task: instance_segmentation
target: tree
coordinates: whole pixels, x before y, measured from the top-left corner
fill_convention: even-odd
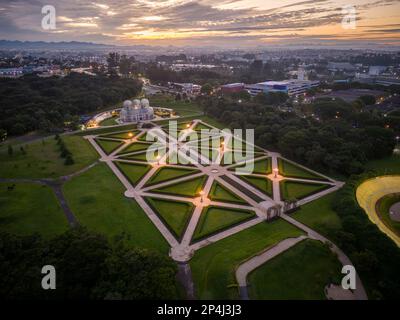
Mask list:
[[[0,142],[2,142],[6,140],[7,136],[7,131],[3,129],[0,129]]]
[[[101,299],[120,299],[124,300],[151,299],[176,299],[175,275],[177,271],[176,266],[171,259],[156,253],[141,249],[136,249],[128,248],[119,242],[107,258],[105,262],[105,268],[103,276],[98,285],[94,290],[95,297]]]
[[[201,88],[201,93],[207,94],[208,95],[212,92],[213,88],[211,84],[208,83],[204,84]]]
[[[376,99],[375,96],[371,95],[362,95],[364,96],[360,96],[359,99],[366,105],[372,105],[376,103]]]
[[[77,227],[53,238],[44,239],[39,236],[16,236],[0,232],[0,271],[2,275],[0,279],[0,299],[114,299],[177,299],[175,282],[177,269],[175,264],[168,256],[138,248],[127,247],[126,237],[120,235],[112,244],[103,236],[81,227]],[[41,268],[45,265],[52,265],[56,268],[57,276],[57,290],[43,290],[41,286],[42,273]]]
[[[65,160],[65,165],[73,165],[75,163],[73,159],[71,154],[70,153],[66,155]]]

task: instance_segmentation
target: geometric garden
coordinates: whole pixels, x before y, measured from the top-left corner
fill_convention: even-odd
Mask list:
[[[159,126],[154,123],[154,127],[112,132],[107,134],[85,136],[101,156],[100,160],[106,163],[126,188],[125,196],[136,200],[170,245],[170,255],[175,261],[182,262],[190,260],[196,250],[266,220],[283,217],[297,206],[309,202],[338,189],[343,184],[281,157],[279,154],[262,149],[229,132],[220,130],[199,120],[175,124],[175,120],[168,125]]]

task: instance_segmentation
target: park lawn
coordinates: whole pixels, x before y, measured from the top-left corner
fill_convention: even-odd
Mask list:
[[[200,151],[200,155],[201,154],[211,162],[214,163],[216,160],[219,154],[219,153],[218,149],[206,148],[202,148],[198,149]],[[204,164],[206,164],[205,162]]]
[[[15,183],[9,183],[0,182],[0,231],[20,235],[29,235],[37,233],[47,238],[63,233],[69,228],[67,220],[53,191],[50,187],[33,183],[16,183],[14,189],[9,191],[7,186],[11,186]]]
[[[13,145],[13,154],[9,157],[7,147],[0,147],[0,177],[5,178],[55,178],[73,173],[89,165],[98,159],[98,155],[89,142],[81,137],[76,135],[61,135],[62,139],[67,147],[73,155],[74,165],[64,165],[65,158],[61,158],[59,148],[53,136],[32,142],[15,145]],[[22,145],[27,154],[24,154],[19,150]]]
[[[341,273],[342,265],[326,245],[317,240],[304,240],[288,250],[282,253],[250,273],[248,277],[249,287],[249,298],[257,300],[325,300],[326,298],[324,290],[325,286],[331,283],[338,284],[343,275]]]
[[[108,127],[103,127],[89,128],[80,132],[79,132],[75,134],[79,136],[92,135],[97,135],[115,132],[115,133],[126,130],[133,130],[137,129],[137,125],[135,124],[127,124],[127,125]]]
[[[86,227],[90,230],[104,234],[111,240],[115,237],[123,234],[127,235],[129,244],[136,247],[151,249],[167,254],[169,249],[169,245],[156,228],[146,214],[135,201],[124,196],[125,188],[108,167],[106,164],[102,163],[65,183],[63,187],[63,191],[68,203],[75,215],[81,225]]]
[[[214,149],[220,149],[223,138],[219,136],[209,136],[209,135],[206,137],[201,137],[201,140],[193,141],[189,142],[188,145],[190,146],[194,146],[198,148],[207,149],[213,148]],[[208,136],[208,140],[207,138]]]
[[[337,214],[333,209],[332,206],[336,193],[331,193],[327,195],[301,206],[298,210],[292,213],[291,216],[295,219],[320,233],[325,236],[332,239],[335,236],[336,232],[342,229],[341,221]]]
[[[281,198],[284,200],[296,199],[299,200],[332,187],[331,185],[322,184],[316,183],[308,183],[296,181],[282,180],[284,181],[280,181],[280,186]]]
[[[108,118],[104,120],[99,123],[100,126],[110,126],[118,124],[116,121],[118,117],[117,116],[113,116],[113,117]]]
[[[264,154],[260,154],[252,152],[241,152],[229,150],[228,150],[226,151],[225,151],[223,156],[222,158],[221,165],[226,166],[226,165],[237,164],[237,166],[233,166],[232,168],[240,167],[245,165],[244,161],[249,162],[253,161],[256,157],[260,157]]]
[[[179,196],[192,197],[197,197],[202,189],[208,177],[204,175],[196,178],[185,181],[172,184],[165,187],[158,188],[150,190],[153,193],[159,193],[175,195]]]
[[[150,143],[154,142],[159,141],[160,137],[164,138],[165,140],[167,137],[167,135],[161,131],[150,131],[143,134],[138,138],[136,139],[139,141],[146,142],[150,142]]]
[[[253,161],[247,161],[246,163],[235,166],[231,168],[230,169],[230,170],[234,170],[238,169],[240,173],[240,168],[253,164],[253,171],[250,173],[263,174],[271,174],[272,172],[272,167],[271,158],[264,158],[266,159],[262,159]]]
[[[189,166],[193,167],[193,164],[196,162],[193,160],[182,157],[180,152],[177,155],[177,152],[173,151],[167,158],[166,162],[169,164],[175,164],[183,166]]]
[[[153,153],[153,149],[149,154],[148,156],[147,151],[144,151],[139,153],[126,156],[122,156],[118,158],[120,159],[133,160],[147,162],[157,162],[157,158],[158,156],[162,157],[166,154],[167,150],[166,148],[158,150],[156,149]]]
[[[387,195],[380,199],[377,203],[377,212],[379,216],[386,226],[399,236],[400,236],[400,222],[392,219],[389,212],[392,205],[398,202],[400,202],[400,194],[394,194],[390,195]]]
[[[173,234],[177,240],[181,239],[185,231],[193,212],[194,208],[193,204],[188,202],[172,201],[169,200],[152,198],[149,197],[145,199],[151,207],[157,214],[163,222]]]
[[[148,148],[153,145],[151,143],[139,142],[135,142],[130,144],[129,145],[118,152],[118,155],[122,155],[127,153],[134,152],[143,151],[148,149]]]
[[[195,114],[199,114],[202,112],[199,106],[196,102],[192,101],[182,100],[176,100],[176,97],[174,95],[162,94],[157,94],[151,96],[151,102],[152,106],[161,106],[167,108],[171,108],[181,116],[187,116]]]
[[[319,175],[315,174],[292,163],[280,158],[278,158],[278,163],[279,173],[284,176],[288,177],[299,178],[304,179],[319,180],[327,181],[327,179]]]
[[[136,130],[129,130],[127,131],[116,133],[107,134],[99,136],[100,137],[108,138],[121,139],[125,140],[130,139],[136,136],[140,131]]]
[[[160,167],[148,181],[145,185],[151,185],[156,184],[161,182],[178,178],[183,177],[188,175],[192,175],[200,172],[199,170],[195,169],[187,168],[165,167]]]
[[[209,193],[209,198],[213,201],[229,202],[243,204],[248,204],[247,202],[237,195],[226,188],[222,185],[216,181],[214,181],[214,182]]]
[[[193,235],[192,241],[198,241],[206,237],[222,231],[255,217],[256,215],[254,211],[210,206],[203,209],[200,218]]]
[[[303,234],[303,232],[280,218],[269,223],[263,222],[207,246],[195,252],[194,256],[190,262],[197,298],[202,299],[239,299],[237,284],[235,278],[235,271],[238,266],[246,260],[258,254],[268,248],[289,237],[297,237]]]
[[[400,155],[392,155],[392,156],[381,159],[375,160],[370,161],[365,164],[365,169],[370,170],[376,171],[382,173],[382,175],[395,174],[400,174]]]
[[[239,175],[239,179],[240,178],[254,187],[265,194],[270,197],[273,197],[273,186],[272,181],[265,177],[261,177],[248,175]]]
[[[194,126],[194,130],[198,131],[205,130],[212,130],[213,128],[208,125],[207,125],[203,123],[197,123],[195,127]]]
[[[135,163],[131,163],[115,161],[114,163],[118,168],[130,182],[133,186],[136,186],[139,181],[144,177],[144,175],[150,171],[151,167],[150,165]]]
[[[96,138],[95,140],[96,142],[107,155],[110,154],[125,143],[121,142],[123,141],[109,140],[100,138]]]

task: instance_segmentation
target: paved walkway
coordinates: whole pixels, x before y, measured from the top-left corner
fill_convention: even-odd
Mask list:
[[[289,238],[282,241],[258,255],[248,260],[240,265],[237,269],[235,274],[237,281],[239,285],[241,298],[245,300],[249,299],[247,287],[247,278],[248,274],[254,270],[278,255],[287,250],[298,243],[306,238],[306,236],[302,236],[295,238]]]
[[[168,136],[169,150],[160,160],[158,164],[154,163],[152,168],[134,188],[127,179],[118,169],[113,162],[116,160],[135,163],[135,161],[118,159],[118,153],[130,143],[137,141],[137,138],[145,134],[145,130],[141,130],[140,134],[130,140],[109,155],[105,154],[103,150],[97,145],[94,134],[85,137],[90,142],[100,155],[102,161],[106,163],[126,188],[125,196],[134,198],[171,246],[170,256],[180,263],[184,263],[191,259],[195,251],[266,220],[265,209],[276,204],[282,204],[279,185],[281,180],[305,181],[309,183],[322,183],[332,187],[301,200],[299,204],[307,203],[336,190],[341,187],[342,183],[323,176],[328,180],[324,181],[308,180],[279,176],[278,159],[281,155],[259,148],[263,153],[256,156],[259,160],[270,156],[271,160],[273,173],[268,175],[254,175],[267,177],[272,181],[273,191],[272,199],[259,190],[248,184],[237,176],[234,171],[227,170],[237,164],[224,166],[220,165],[223,153],[231,150],[227,145],[232,136],[226,135],[225,146],[218,149],[218,156],[215,163],[204,164],[209,162],[208,158],[193,148],[193,145],[187,143],[186,138],[195,131],[193,129],[201,120],[193,120],[190,126],[184,130],[178,138]],[[254,219],[249,220],[194,243],[191,240],[202,211],[204,207],[210,205],[254,210],[257,215]],[[195,207],[194,212],[182,238],[180,242],[175,238],[144,199],[144,197],[152,197],[180,201],[192,202]],[[164,166],[163,162],[177,150],[179,156],[194,164],[200,173],[162,182],[149,186],[145,186],[147,182],[160,167]],[[206,174],[208,178],[203,190],[203,201],[199,201],[201,197],[191,198],[156,193],[151,190],[189,180]],[[287,249],[305,237],[284,240],[271,249],[245,263],[245,265],[238,270],[242,294],[246,297],[245,276],[252,268],[261,264]],[[212,201],[207,197],[215,180],[230,191],[247,201],[249,205],[241,205]],[[288,216],[282,213],[282,218],[306,232],[310,238],[327,241],[324,237]],[[350,264],[349,259],[335,245],[331,244],[331,249],[338,254],[339,260],[344,264]],[[367,297],[359,279],[357,279],[360,290],[357,290],[357,298],[362,299]],[[144,151],[136,151],[128,154],[142,153]],[[160,141],[166,143],[165,135]],[[175,163],[175,167],[182,166]],[[320,174],[306,168],[313,173]],[[278,174],[275,177],[275,170]],[[200,159],[200,163],[196,162]]]

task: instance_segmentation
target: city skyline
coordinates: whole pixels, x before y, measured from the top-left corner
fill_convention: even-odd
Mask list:
[[[344,47],[399,46],[400,16],[400,0],[383,0],[379,1],[359,0],[353,2],[324,0],[310,1],[300,1],[284,0],[278,3],[255,0],[221,0],[217,5],[211,1],[166,0],[156,1],[140,0],[132,2],[123,0],[109,1],[54,1],[50,3],[44,0],[26,1],[8,1],[0,0],[0,39],[12,40],[51,41],[83,41],[119,45],[162,45],[240,47],[269,46],[339,46]],[[44,30],[40,24],[44,15],[40,12],[45,5],[53,5],[56,10],[56,29]],[[356,29],[343,29],[342,22],[345,14],[341,8],[352,4],[356,10]]]

